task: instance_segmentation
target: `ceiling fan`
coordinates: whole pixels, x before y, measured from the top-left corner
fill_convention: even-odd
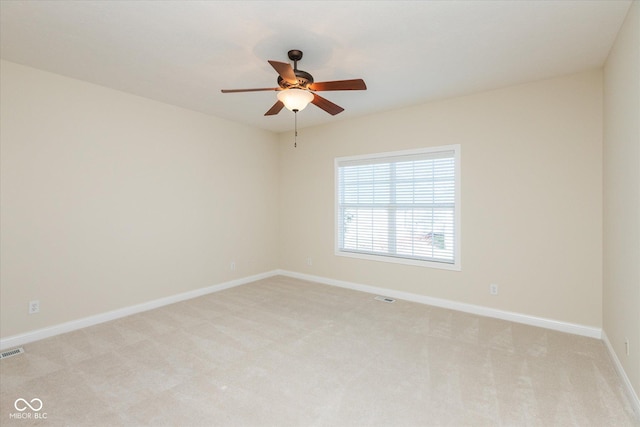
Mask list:
[[[231,93],[261,91],[278,91],[277,96],[278,100],[264,115],[269,116],[278,114],[284,107],[296,113],[311,103],[332,115],[336,115],[345,109],[314,93],[320,91],[366,90],[366,83],[361,79],[342,80],[323,82],[314,82],[313,76],[307,72],[297,68],[297,63],[302,57],[304,53],[300,50],[290,50],[287,57],[295,63],[293,67],[288,63],[269,60],[269,64],[274,68],[279,75],[277,81],[279,87],[267,88],[239,89],[223,89],[221,93]]]

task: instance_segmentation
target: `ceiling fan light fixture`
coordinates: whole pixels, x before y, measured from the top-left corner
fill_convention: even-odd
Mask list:
[[[286,89],[278,92],[277,97],[279,101],[281,101],[288,110],[298,112],[296,111],[301,111],[314,99],[314,95],[310,91],[302,89],[294,88]]]

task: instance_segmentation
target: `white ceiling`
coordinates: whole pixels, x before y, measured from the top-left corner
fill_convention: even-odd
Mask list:
[[[0,1],[0,53],[4,59],[269,130],[281,132],[293,128],[293,114],[284,109],[278,116],[262,116],[276,100],[276,92],[222,94],[219,89],[275,87],[277,74],[266,60],[288,61],[287,50],[303,49],[304,57],[297,67],[311,73],[317,81],[364,78],[368,91],[324,92],[320,94],[346,110],[334,117],[312,105],[297,115],[300,128],[460,95],[581,71],[602,66],[632,1],[574,1],[554,0],[518,1],[254,1]]]

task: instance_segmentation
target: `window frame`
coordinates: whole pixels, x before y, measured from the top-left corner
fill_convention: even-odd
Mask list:
[[[460,168],[461,150],[460,143],[451,145],[428,147],[416,149],[341,157],[334,158],[334,250],[336,256],[402,264],[456,271],[461,271],[461,205],[460,201],[461,175]],[[340,191],[340,183],[339,170],[341,164],[347,162],[377,159],[389,159],[389,163],[393,162],[395,158],[399,157],[453,151],[455,181],[454,182],[454,249],[453,254],[454,262],[452,263],[401,257],[390,255],[382,255],[340,250],[340,225],[339,221],[340,205],[339,195]]]

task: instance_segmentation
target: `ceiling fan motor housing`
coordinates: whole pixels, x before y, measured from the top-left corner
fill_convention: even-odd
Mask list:
[[[294,72],[296,76],[298,83],[296,84],[292,84],[286,81],[280,76],[278,76],[278,85],[284,89],[292,88],[296,87],[306,89],[314,82],[313,76],[307,72],[302,70],[295,69]]]

